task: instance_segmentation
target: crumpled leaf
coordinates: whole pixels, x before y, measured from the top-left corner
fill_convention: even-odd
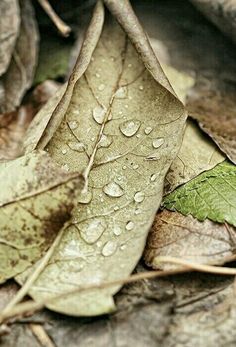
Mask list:
[[[147,265],[156,268],[166,270],[179,268],[179,266],[168,264],[161,264],[155,261],[156,258],[160,256],[170,256],[180,258],[197,263],[209,264],[222,264],[234,254],[236,244],[235,229],[225,224],[218,224],[206,219],[204,222],[200,222],[191,216],[184,216],[177,212],[171,212],[167,210],[163,210],[157,214],[151,230],[149,234],[144,255],[144,258]]]
[[[38,30],[36,21],[34,17],[34,11],[30,0],[20,0],[21,14],[21,24],[20,31],[9,67],[4,76],[2,76],[2,81],[3,96],[1,99],[0,112],[4,113],[14,111],[17,106],[19,106],[24,95],[31,85],[33,80],[35,67],[36,67],[38,51]]]
[[[235,19],[236,15],[236,4],[234,0],[190,0],[193,4],[209,18],[220,30],[231,38],[236,43],[236,23]]]
[[[203,173],[191,181],[180,187],[170,194],[165,197],[163,205],[169,210],[178,211],[185,215],[190,214],[201,221],[205,220],[207,218],[216,222],[222,223],[227,222],[232,225],[236,226],[236,167],[233,165],[225,161],[225,162],[218,164],[215,168]]]
[[[189,119],[187,121],[187,125],[185,130],[182,144],[177,156],[174,160],[169,170],[165,180],[165,194],[169,193],[173,190],[180,185],[189,181],[201,173],[214,167],[225,159],[224,155],[221,152],[213,142],[205,136],[195,123]]]
[[[4,282],[7,279],[23,271],[43,255],[44,251],[49,247],[59,229],[63,226],[64,222],[69,218],[75,196],[80,186],[81,178],[76,174],[69,174],[62,170],[52,162],[48,154],[42,151],[31,153],[18,159],[0,164],[0,182],[1,186],[0,207],[0,260],[1,264],[0,273],[0,282]]]
[[[236,81],[230,83],[221,81],[220,81],[215,85],[210,85],[199,84],[189,95],[187,105],[189,113],[192,117],[198,121],[199,125],[216,143],[219,147],[228,157],[232,161],[236,164],[236,97],[235,99],[236,91]]]
[[[108,7],[116,17],[127,34],[113,21],[107,21],[103,29],[104,10],[102,3],[98,2],[80,57],[70,79],[66,92],[54,111],[55,104],[46,107],[46,121],[41,112],[30,129],[26,143],[30,149],[45,147],[56,161],[70,170],[80,170],[86,179],[86,190],[78,199],[78,204],[74,211],[70,226],[66,231],[59,247],[48,265],[30,290],[30,295],[36,300],[85,284],[90,284],[102,281],[118,280],[129,275],[137,263],[142,253],[148,231],[161,201],[164,177],[179,148],[185,121],[185,112],[182,105],[175,96],[152,51],[144,33],[127,2],[105,1]],[[119,290],[120,286],[80,293],[47,305],[51,309],[71,315],[99,315],[114,310],[113,295]]]
[[[0,0],[0,11],[1,15],[0,28],[0,47],[1,45],[0,54],[0,76],[6,71],[10,62],[12,54],[18,34],[20,25],[20,17],[18,0]]]

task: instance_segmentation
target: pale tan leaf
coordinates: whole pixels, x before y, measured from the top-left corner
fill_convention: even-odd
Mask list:
[[[123,8],[119,2],[108,1],[109,8],[120,22],[125,32],[121,28],[114,20],[108,17],[103,28],[103,5],[99,1],[80,55],[70,79],[65,93],[53,111],[53,101],[46,111],[47,121],[44,122],[42,113],[35,119],[28,134],[27,149],[46,147],[49,152],[58,163],[68,169],[82,172],[87,182],[82,195],[78,197],[78,204],[74,211],[70,226],[65,230],[63,239],[50,262],[29,292],[35,300],[40,300],[80,285],[87,285],[99,282],[118,280],[130,274],[141,256],[148,231],[161,201],[165,175],[179,148],[182,137],[186,115],[182,104],[176,97],[156,58],[142,29],[127,2],[123,2]],[[120,285],[79,293],[62,300],[48,304],[51,309],[71,315],[99,315],[114,310],[113,295],[119,290]],[[51,118],[48,111],[50,107],[52,111]],[[17,280],[22,281],[26,275]]]

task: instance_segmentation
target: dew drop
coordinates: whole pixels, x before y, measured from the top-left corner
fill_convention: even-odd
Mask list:
[[[151,153],[153,154],[149,154],[145,159],[149,161],[155,161],[160,159],[160,155],[156,153]]]
[[[125,107],[126,108],[130,107],[126,104]]]
[[[107,136],[108,135],[103,134],[101,137],[100,141],[99,142],[98,147],[104,147],[106,148],[110,146],[112,142],[112,138]]]
[[[68,257],[75,258],[80,256],[80,252],[78,243],[74,240],[71,240],[65,247],[63,251],[63,255],[64,257]]]
[[[105,85],[104,84],[100,84],[98,88],[99,91],[103,91],[105,89]]]
[[[139,90],[143,90],[144,88],[141,84],[139,87]]]
[[[104,121],[106,113],[106,108],[104,108],[104,107],[100,105],[98,106],[93,109],[93,117],[95,121],[99,124],[102,124]]]
[[[75,141],[72,141],[68,142],[68,144],[69,148],[75,151],[81,152],[85,151],[86,146],[81,142]]]
[[[109,256],[113,255],[115,252],[117,248],[117,244],[116,243],[112,241],[108,241],[104,246],[102,250],[102,255],[106,257]]]
[[[116,91],[115,96],[117,98],[122,99],[127,97],[128,92],[127,87],[121,87]]]
[[[152,143],[152,144],[154,148],[158,148],[164,143],[164,139],[162,138],[156,138],[158,139],[154,139]]]
[[[127,167],[125,165],[121,168],[124,170],[126,170]]]
[[[139,168],[139,166],[140,165],[136,164],[134,165],[133,166],[134,171],[135,170]]]
[[[156,174],[152,174],[150,178],[150,181],[153,182],[156,180],[157,176]]]
[[[121,124],[119,128],[120,128],[120,130],[125,136],[130,137],[131,137],[136,134],[136,133],[140,127],[141,124],[140,121],[136,120],[132,120],[130,121],[126,121]]]
[[[122,231],[122,229],[118,226],[114,226],[114,227],[113,231],[114,235],[118,236],[121,235]]]
[[[128,67],[131,68],[132,66],[131,62],[130,64],[129,62]]]
[[[126,230],[130,231],[131,230],[134,228],[134,223],[132,221],[128,221],[130,222],[127,222],[126,227],[125,225]]]
[[[80,194],[78,198],[78,202],[83,204],[87,204],[90,203],[91,199],[92,201],[92,192],[87,190],[87,191],[82,190],[82,192]]]
[[[107,226],[107,225],[104,219],[100,218],[92,218],[94,219],[89,219],[78,224],[77,225],[77,226],[80,231],[81,236],[84,240],[86,243],[91,244],[95,243],[101,236],[105,230]]]
[[[62,151],[61,151],[64,156],[67,152],[67,150],[66,149],[62,149]]]
[[[121,115],[124,113],[121,111],[117,112]]]
[[[146,135],[150,134],[152,131],[153,130],[152,127],[146,127],[144,131]]]
[[[68,124],[70,128],[70,129],[75,130],[78,126],[78,122],[76,121],[69,121]]]
[[[103,192],[107,195],[111,197],[121,197],[124,193],[123,188],[122,190],[121,186],[114,182],[111,182],[109,183],[103,187]]]
[[[143,201],[145,197],[145,196],[144,192],[138,191],[140,192],[135,193],[134,198],[135,202],[138,202],[139,203]]]
[[[116,205],[114,208],[114,211],[118,211],[119,209],[118,205],[117,207]]]
[[[98,73],[97,73],[94,75],[98,78],[100,78],[100,74]]]

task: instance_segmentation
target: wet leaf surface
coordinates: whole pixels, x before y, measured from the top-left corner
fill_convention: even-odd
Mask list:
[[[234,254],[236,244],[235,233],[235,229],[226,224],[220,224],[207,220],[200,222],[191,216],[184,216],[177,212],[171,212],[167,210],[163,210],[157,214],[153,225],[148,237],[144,256],[146,264],[154,268],[160,268],[166,270],[176,268],[179,266],[166,264],[162,265],[155,262],[156,257],[161,256],[170,256],[184,259],[196,263],[209,264],[222,264]]]
[[[37,24],[34,17],[34,12],[30,0],[20,0],[21,12],[21,23],[19,35],[13,52],[11,61],[7,71],[2,78],[3,98],[1,98],[0,111],[2,113],[14,111],[17,106],[19,106],[25,93],[31,86],[34,76],[34,71],[37,63],[38,45],[38,33]]]
[[[1,22],[0,23],[0,43],[1,47],[0,54],[0,76],[6,71],[10,62],[11,58],[19,31],[20,23],[20,17],[18,0],[2,0],[0,3]]]
[[[58,231],[69,217],[75,195],[76,188],[81,188],[82,183],[80,178],[74,174],[69,175],[53,164],[48,154],[41,151],[29,154],[18,159],[1,164],[0,171],[1,181],[0,218],[1,231],[0,234],[0,255],[1,261],[0,282],[4,282],[7,279],[23,271],[35,261],[41,257],[45,251],[50,245]]]
[[[226,222],[235,226],[236,226],[236,196],[235,192],[236,188],[236,167],[230,163],[225,161],[214,168],[200,175],[191,181],[180,187],[165,197],[163,205],[168,209],[178,211],[185,215],[190,214],[201,221],[205,220],[207,218],[220,223]]]
[[[66,231],[59,247],[47,267],[31,289],[30,294],[37,300],[70,289],[79,284],[86,284],[123,278],[133,270],[142,253],[148,231],[161,201],[164,177],[180,145],[185,121],[183,106],[171,92],[171,88],[156,60],[143,33],[130,9],[120,18],[122,9],[112,1],[109,6],[129,36],[113,21],[110,25],[106,23],[91,60],[87,53],[91,54],[99,37],[94,37],[97,25],[97,33],[102,28],[103,8],[98,5],[96,15],[89,31],[88,38],[67,88],[66,93],[51,116],[47,109],[46,119],[39,115],[47,125],[44,129],[37,118],[29,131],[27,142],[32,150],[34,143],[37,148],[42,148],[46,145],[49,152],[56,161],[68,170],[78,170],[83,173],[86,180],[86,189],[79,198],[70,226]],[[77,315],[96,315],[114,310],[113,295],[120,288],[116,287],[74,295],[62,301],[48,305],[51,309],[68,314]],[[131,39],[140,55],[140,57],[130,41]],[[123,17],[130,19],[125,24]]]

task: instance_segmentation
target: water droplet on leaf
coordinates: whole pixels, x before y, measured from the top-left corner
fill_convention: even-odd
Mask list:
[[[120,128],[120,130],[125,136],[130,137],[136,134],[136,133],[140,127],[141,124],[140,121],[136,120],[132,120],[130,121],[126,121],[121,124],[119,128]]]
[[[102,255],[106,257],[109,256],[113,255],[115,253],[117,246],[117,244],[116,243],[112,241],[108,241],[104,246],[102,250]]]
[[[111,197],[119,197],[123,195],[124,193],[123,188],[122,190],[121,186],[114,182],[111,182],[109,183],[103,187],[103,192],[107,195]]]
[[[89,244],[92,244],[96,242],[101,236],[105,230],[107,226],[107,225],[104,219],[102,218],[92,218],[94,219],[89,219],[78,224],[77,225],[78,229],[79,228],[81,235],[81,236],[84,240],[86,242]]]
[[[135,193],[134,198],[135,202],[138,202],[139,203],[143,201],[145,197],[145,196],[144,192],[140,192],[142,191]]]
[[[152,143],[154,148],[158,148],[164,143],[164,139],[162,138],[156,138],[158,139],[154,139]]]
[[[146,127],[144,131],[146,135],[150,134],[152,131],[153,130],[152,127]]]
[[[122,99],[127,97],[127,93],[128,93],[127,87],[121,87],[116,91],[115,96],[117,98]]]
[[[78,198],[78,202],[84,204],[88,204],[92,199],[92,192],[87,190],[86,191],[82,190],[82,192],[80,194]]]
[[[70,129],[75,130],[78,126],[78,122],[76,121],[69,121],[68,124],[70,128]]]
[[[112,138],[107,136],[108,135],[103,134],[101,137],[101,139],[100,139],[98,147],[104,147],[106,148],[110,146],[112,142]]]
[[[102,124],[104,121],[106,113],[106,108],[104,108],[104,107],[100,105],[98,106],[93,109],[93,117],[95,121],[99,124]]]
[[[103,91],[105,87],[105,85],[104,84],[100,84],[98,88],[99,91]]]
[[[133,229],[134,227],[134,223],[132,221],[128,221],[130,222],[127,222],[126,227],[125,226],[126,230],[128,230],[129,231]]]

